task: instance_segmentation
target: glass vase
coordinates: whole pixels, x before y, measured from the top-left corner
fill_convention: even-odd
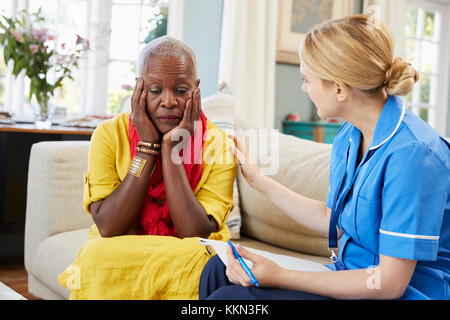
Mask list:
[[[36,129],[50,129],[52,122],[53,105],[48,101],[46,101],[38,104],[33,107],[34,119],[34,124]]]

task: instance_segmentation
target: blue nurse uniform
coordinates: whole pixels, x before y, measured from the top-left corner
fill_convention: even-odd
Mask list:
[[[330,221],[330,243],[337,242],[334,226],[338,225],[343,232],[339,247],[338,261],[327,266],[333,269],[362,269],[378,266],[380,254],[399,258],[417,260],[417,264],[407,289],[401,299],[449,299],[450,257],[450,144],[426,123],[406,109],[398,97],[390,96],[382,111],[377,123],[371,144],[363,158],[358,162],[361,134],[360,130],[348,122],[341,127],[334,141],[330,164],[330,187],[326,202],[332,213]],[[225,277],[225,267],[218,257],[213,257],[207,264],[202,274],[199,287],[200,298],[219,299],[325,299],[322,297],[288,290],[233,286]]]
[[[333,145],[330,166],[330,187],[327,198],[327,207],[332,208],[341,201],[344,205],[337,220],[338,226],[344,233],[340,241],[338,260],[347,269],[358,269],[378,266],[380,254],[400,258],[417,260],[417,265],[407,289],[401,299],[449,299],[450,259],[450,144],[427,124],[404,107],[399,97],[390,96],[378,120],[371,144],[363,159],[357,164],[361,135],[359,129],[347,122],[340,128]]]

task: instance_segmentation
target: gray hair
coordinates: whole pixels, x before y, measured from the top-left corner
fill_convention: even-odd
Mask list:
[[[194,72],[197,77],[197,61],[194,53],[192,49],[184,42],[173,37],[167,36],[163,36],[153,40],[146,45],[140,52],[138,61],[137,66],[137,76],[142,77],[146,69],[147,65],[148,59],[152,57],[189,57],[194,65]]]

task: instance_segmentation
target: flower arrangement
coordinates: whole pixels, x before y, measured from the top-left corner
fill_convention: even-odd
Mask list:
[[[16,18],[10,18],[2,16],[4,22],[0,21],[0,39],[0,43],[4,48],[3,54],[6,65],[11,59],[13,62],[13,68],[12,73],[17,77],[22,70],[25,70],[25,75],[30,79],[29,100],[34,96],[39,106],[39,116],[44,119],[49,118],[49,99],[54,95],[55,89],[62,87],[62,81],[66,78],[73,80],[72,72],[72,67],[78,67],[78,61],[89,48],[89,41],[76,34],[75,44],[59,43],[57,37],[44,27],[45,19],[40,8],[37,12],[30,14],[25,11],[19,12]]]

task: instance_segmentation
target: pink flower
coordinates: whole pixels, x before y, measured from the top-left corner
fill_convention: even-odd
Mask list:
[[[56,64],[60,66],[64,64],[66,62],[66,58],[68,57],[65,56],[60,56],[56,62]]]
[[[37,51],[38,53],[39,47],[39,46],[35,44],[30,44],[29,47],[30,50],[34,55]]]
[[[77,41],[76,39],[76,44],[79,44],[83,42],[84,40],[82,37],[77,34],[76,33]]]
[[[12,29],[10,31],[11,33],[15,38],[18,42],[22,43],[24,40],[23,36],[18,32]]]
[[[132,86],[128,84],[124,84],[120,87],[122,87],[122,89],[127,90],[132,90]]]
[[[38,40],[43,41],[47,40],[47,35],[48,29],[44,28],[40,28],[42,29],[34,29],[32,32],[33,36]]]

